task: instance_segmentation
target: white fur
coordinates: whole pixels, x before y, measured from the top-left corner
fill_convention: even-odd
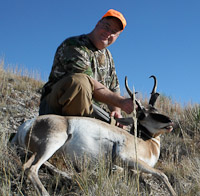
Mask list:
[[[74,155],[78,157],[82,157],[85,155],[90,156],[97,159],[103,154],[106,152],[112,151],[113,143],[117,141],[122,141],[125,139],[123,135],[119,136],[121,135],[115,133],[111,131],[106,127],[102,126],[100,126],[93,121],[89,121],[85,119],[82,119],[80,124],[80,119],[70,119],[68,122],[68,133],[72,135],[71,139],[64,145],[64,152],[73,159],[75,158]]]
[[[18,126],[17,132],[11,142],[13,144],[17,144],[23,147],[26,147],[25,142],[25,138],[27,133],[32,126],[34,122],[36,119],[37,118],[32,118],[32,119],[25,121],[19,128]]]

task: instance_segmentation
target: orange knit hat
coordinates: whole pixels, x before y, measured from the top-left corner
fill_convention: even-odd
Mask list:
[[[106,14],[101,18],[104,18],[110,16],[118,18],[121,22],[123,27],[123,29],[122,29],[123,31],[127,23],[126,20],[122,14],[122,13],[119,12],[113,9],[109,9],[111,10],[108,10]]]

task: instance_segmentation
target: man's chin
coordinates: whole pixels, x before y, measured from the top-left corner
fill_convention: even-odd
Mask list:
[[[107,40],[102,40],[101,43],[104,48],[106,48],[109,44]]]
[[[108,40],[104,40],[102,39],[98,41],[98,47],[96,48],[103,49],[105,48],[109,45]]]

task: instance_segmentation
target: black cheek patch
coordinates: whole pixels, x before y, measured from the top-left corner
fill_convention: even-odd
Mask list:
[[[170,118],[164,115],[155,113],[150,113],[150,115],[152,118],[153,119],[156,121],[163,123],[168,123],[172,122]]]

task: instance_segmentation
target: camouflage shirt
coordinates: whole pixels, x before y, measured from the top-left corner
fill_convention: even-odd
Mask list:
[[[63,77],[73,73],[84,73],[95,79],[114,92],[120,92],[119,86],[119,82],[116,73],[113,59],[111,54],[108,49],[98,50],[89,39],[87,35],[79,35],[81,36],[72,37],[67,39],[58,47],[55,55],[53,64],[51,72],[48,81],[43,88],[43,92],[45,95],[47,90],[54,84]]]

